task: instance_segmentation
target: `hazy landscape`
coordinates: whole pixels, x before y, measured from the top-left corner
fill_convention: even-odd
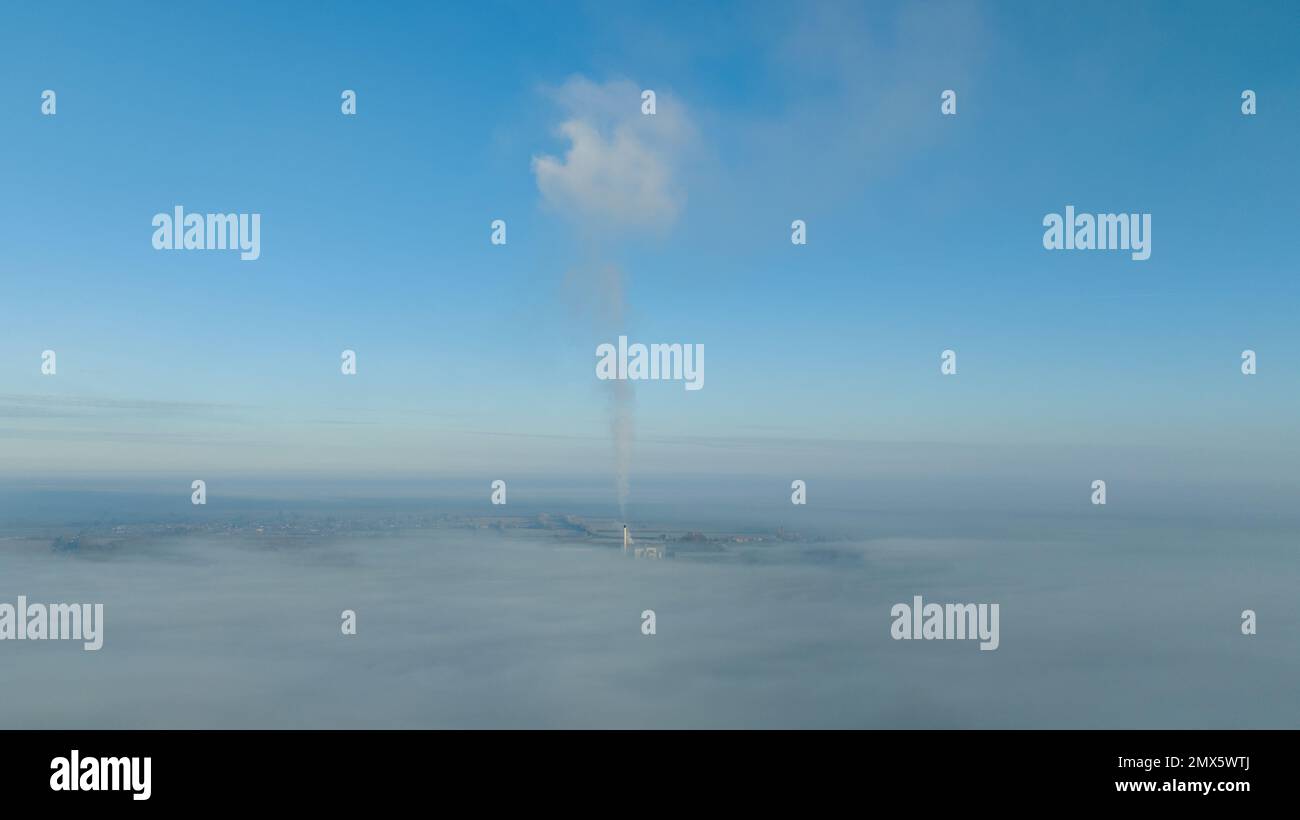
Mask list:
[[[6,531],[0,534],[0,598],[104,603],[104,649],[91,653],[68,641],[9,642],[0,669],[0,725],[6,728],[107,727],[1211,727],[1299,725],[1300,637],[1292,524],[1282,515],[1251,525],[1205,513],[1155,517],[1086,509],[1014,516],[1003,511],[843,508],[819,512],[696,502],[632,516],[636,544],[663,544],[670,557],[660,561],[624,556],[608,509],[560,498],[571,488],[552,487],[553,497],[494,508],[484,500],[450,498],[452,482],[439,498],[383,500],[391,486],[351,486],[351,497],[234,499],[201,508],[139,488],[12,489],[4,494]],[[891,641],[889,607],[918,593],[940,601],[993,601],[1001,604],[1001,647],[989,653],[966,641]],[[1243,637],[1238,616],[1247,607],[1259,612],[1259,635]],[[357,612],[357,635],[341,635],[340,612]],[[658,634],[642,635],[640,614],[654,609]]]
[[[274,4],[231,1],[219,5],[9,4],[0,62],[0,506],[0,728],[469,727],[1300,727],[1300,337],[1300,244],[1294,242],[1300,66],[1295,4],[872,2]],[[20,598],[53,612],[103,605],[102,648],[18,635]],[[922,633],[920,596],[929,606],[998,609],[998,641]]]

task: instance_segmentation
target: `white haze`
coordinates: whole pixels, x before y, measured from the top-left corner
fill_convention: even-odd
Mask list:
[[[547,532],[448,529],[314,539],[292,547],[246,536],[195,535],[127,543],[104,556],[62,554],[14,537],[0,539],[0,598],[104,603],[105,647],[92,654],[69,642],[0,642],[0,728],[469,727],[1298,727],[1294,693],[1300,683],[1300,608],[1291,531],[1181,525],[1171,520],[1085,523],[1086,517],[999,517],[933,526],[926,512],[891,519],[872,537],[731,549],[715,561],[683,556],[662,563],[625,559],[617,548],[566,542]],[[992,653],[962,641],[892,641],[889,607],[918,593],[928,601],[997,602],[1001,607],[1001,647]],[[1260,635],[1241,636],[1238,613],[1248,607],[1259,612]],[[358,636],[340,635],[340,611],[358,613]],[[656,610],[658,635],[641,635],[640,612]]]

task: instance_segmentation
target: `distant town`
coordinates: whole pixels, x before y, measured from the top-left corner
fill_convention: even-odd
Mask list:
[[[816,541],[779,527],[766,531],[739,533],[676,529],[629,523],[625,539],[623,523],[606,519],[591,520],[569,514],[493,515],[398,513],[312,514],[278,512],[262,516],[240,515],[213,521],[180,520],[168,522],[90,523],[74,527],[34,528],[18,534],[7,534],[3,540],[20,540],[30,545],[44,543],[54,552],[90,554],[108,552],[130,544],[169,538],[202,535],[264,539],[268,546],[301,544],[305,541],[360,535],[391,534],[424,530],[472,530],[527,531],[551,535],[558,542],[601,546],[622,551],[635,558],[663,559],[685,554],[723,553],[733,546]]]

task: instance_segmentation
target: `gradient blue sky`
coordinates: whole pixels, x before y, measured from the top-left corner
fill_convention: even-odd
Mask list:
[[[614,4],[40,4],[6,10],[0,61],[0,285],[0,473],[238,472],[556,474],[610,469],[605,388],[594,379],[594,344],[610,336],[565,286],[566,274],[602,263],[626,272],[627,331],[635,340],[704,343],[707,388],[691,393],[674,383],[637,384],[635,473],[824,471],[852,477],[895,468],[932,476],[952,471],[961,447],[988,454],[961,463],[1026,475],[1063,454],[1118,453],[1157,481],[1209,470],[1224,479],[1294,485],[1300,369],[1296,230],[1300,120],[1300,28],[1294,4],[1116,3],[1085,4],[620,3]],[[669,157],[683,206],[666,228],[603,235],[548,204],[531,169],[534,156],[566,154],[557,126],[588,113],[563,107],[563,89],[585,81],[604,89],[652,87],[695,136]],[[193,210],[262,213],[262,257],[152,250],[150,218],[179,204]],[[1041,219],[1070,203],[1081,210],[1153,213],[1153,256],[1043,251]],[[359,352],[359,376],[338,375],[341,349]],[[942,349],[958,350],[959,376],[938,375]],[[489,245],[489,222],[508,220],[509,245]],[[58,91],[58,116],[39,115],[40,91]],[[40,376],[40,351],[58,351],[59,375]],[[940,92],[959,92],[958,116],[940,117]],[[1242,349],[1259,351],[1259,375],[1240,375]],[[809,245],[790,245],[789,223],[808,220]],[[358,116],[340,115],[339,92],[358,91]],[[1243,88],[1258,92],[1258,116],[1238,112]]]

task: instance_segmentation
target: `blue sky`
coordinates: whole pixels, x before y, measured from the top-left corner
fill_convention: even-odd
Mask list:
[[[1150,479],[1288,482],[1297,447],[1296,135],[1300,133],[1300,22],[1288,4],[1095,3],[1079,9],[1025,4],[425,4],[300,6],[229,3],[216,8],[44,4],[8,12],[0,58],[0,250],[0,473],[241,472],[555,474],[609,470],[607,397],[593,375],[595,344],[613,335],[571,284],[612,265],[625,277],[626,332],[636,340],[705,344],[706,389],[689,393],[673,382],[637,384],[635,474],[819,471],[870,476],[891,463],[931,476],[954,471],[953,448],[978,448],[985,466],[1024,475],[1067,454],[1118,453]],[[556,204],[539,186],[534,158],[569,156],[562,123],[588,123],[603,142],[622,126],[647,146],[678,206],[652,225],[615,226]],[[262,213],[262,256],[153,250],[151,217],[180,203],[190,210]],[[1152,213],[1153,256],[1043,251],[1041,219],[1070,205],[1086,211]],[[638,114],[640,87],[660,94],[654,125]],[[959,375],[939,376],[939,351],[958,351]],[[359,376],[338,374],[342,349],[358,351]],[[1240,375],[1242,349],[1259,351],[1259,375]],[[488,224],[508,220],[508,246],[491,246]],[[39,375],[41,350],[58,352],[58,376]],[[790,245],[790,220],[807,220],[809,244]],[[940,92],[958,91],[958,116],[940,116]],[[341,90],[357,90],[358,116],[340,115]],[[58,92],[57,116],[39,115],[41,90]],[[1241,116],[1240,92],[1257,91],[1259,114]]]

